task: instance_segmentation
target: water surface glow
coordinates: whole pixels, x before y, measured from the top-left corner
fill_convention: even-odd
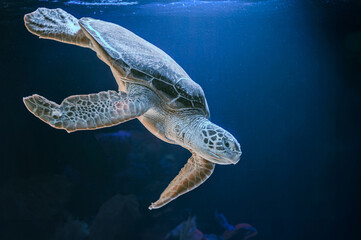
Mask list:
[[[63,3],[66,5],[75,5],[92,6],[120,6],[135,5],[139,3],[136,1],[126,2],[128,1],[126,1],[108,0],[106,1],[95,2],[81,1],[70,1]]]
[[[295,1],[289,0],[230,0],[208,1],[199,0],[183,1],[150,1],[146,0],[130,1],[108,0],[96,1],[66,0],[32,0],[24,2],[14,0],[16,1],[3,1],[0,8],[9,12],[21,8],[26,9],[35,4],[40,4],[44,7],[53,8],[70,6],[76,8],[86,8],[98,14],[102,14],[106,11],[115,11],[121,15],[150,15],[154,16],[158,15],[169,16],[194,16],[221,15],[228,16],[253,12],[257,13],[268,12],[272,12],[287,9],[294,4]]]

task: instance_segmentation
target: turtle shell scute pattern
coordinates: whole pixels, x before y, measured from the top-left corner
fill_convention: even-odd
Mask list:
[[[167,83],[158,79],[154,79],[152,82],[152,86],[161,94],[166,98],[168,102],[169,102],[178,97],[179,94],[173,86],[173,85]]]
[[[174,86],[171,81],[166,81],[159,79],[154,78],[152,82],[151,86],[157,91],[164,97],[165,97],[168,102],[167,103],[170,107],[174,109],[193,108],[199,108],[203,110],[206,115],[208,111],[205,101],[204,94],[200,86],[191,80],[187,78],[180,78]]]
[[[181,78],[175,85],[175,87],[177,91],[180,95],[179,99],[176,101],[185,104],[185,105],[190,103],[187,102],[191,102],[192,106],[192,107],[197,108],[206,109],[206,104],[204,95],[203,91],[199,85],[191,80],[186,78]]]
[[[153,80],[153,77],[143,72],[139,71],[135,69],[131,69],[129,75],[127,77],[131,79],[134,79],[140,81],[144,81],[149,82]]]
[[[144,82],[157,92],[165,101],[168,106],[174,109],[195,108],[201,109],[208,116],[208,111],[205,99],[204,94],[200,86],[188,78],[181,77],[175,84],[169,79],[167,79],[164,75],[157,73],[157,71],[152,72],[152,75],[136,69],[130,69],[127,79],[134,80],[137,82]]]
[[[82,27],[89,33],[96,42],[105,51],[98,53],[99,57],[120,72],[125,81],[130,84],[135,83],[144,85],[150,88],[160,96],[166,105],[175,110],[196,108],[201,110],[206,116],[210,115],[203,91],[197,83],[193,82],[184,70],[169,56],[165,52],[126,29],[118,25],[98,20],[87,18],[82,18],[79,22]]]

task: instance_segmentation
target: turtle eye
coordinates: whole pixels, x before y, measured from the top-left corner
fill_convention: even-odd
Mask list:
[[[228,140],[229,139],[223,138],[223,145],[227,148],[228,148],[232,145],[231,144]]]
[[[226,138],[223,139],[223,144],[225,147],[226,148],[230,150],[231,151],[233,151],[237,148],[235,144],[232,140],[229,140]]]

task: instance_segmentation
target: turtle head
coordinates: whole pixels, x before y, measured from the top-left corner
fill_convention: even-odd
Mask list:
[[[225,165],[230,164],[236,164],[240,159],[241,154],[242,154],[240,145],[234,136],[227,131],[220,127],[214,124],[207,120],[201,127],[200,132],[198,136],[197,152],[206,159],[214,163],[219,164]]]

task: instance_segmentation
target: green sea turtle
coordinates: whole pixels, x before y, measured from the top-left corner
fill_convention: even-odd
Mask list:
[[[229,132],[209,121],[210,114],[203,90],[187,74],[174,60],[163,51],[126,29],[116,24],[90,18],[77,19],[61,9],[52,9],[40,8],[33,12],[25,15],[24,20],[28,30],[41,38],[51,39],[92,49],[96,52],[98,57],[109,66],[119,86],[119,91],[105,91],[98,93],[86,95],[78,95],[67,97],[60,105],[36,94],[25,98],[24,102],[29,111],[39,118],[53,127],[71,132],[79,130],[95,129],[112,126],[137,118],[152,134],[166,142],[179,145],[189,150],[193,154],[186,164],[161,195],[159,199],[150,205],[149,209],[159,208],[203,183],[212,173],[216,164],[235,164],[240,160],[241,152],[239,143]]]

